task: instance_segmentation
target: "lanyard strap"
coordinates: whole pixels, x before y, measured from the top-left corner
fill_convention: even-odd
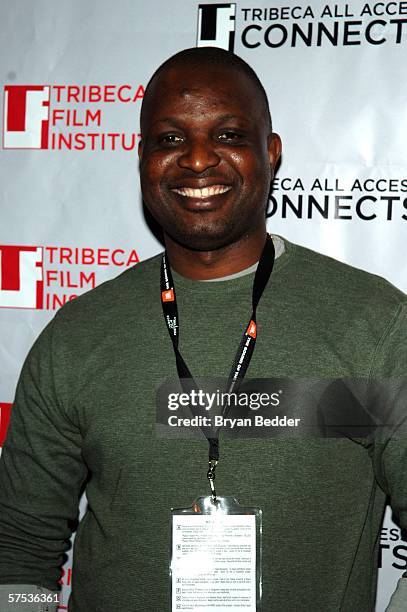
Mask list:
[[[250,363],[256,342],[257,330],[256,312],[259,302],[270,277],[274,265],[275,253],[273,242],[268,234],[256,271],[252,291],[252,314],[244,332],[235,356],[228,380],[228,393],[237,388],[242,381]],[[161,300],[164,317],[169,334],[172,341],[176,362],[177,372],[184,390],[188,392],[197,388],[192,375],[178,348],[179,340],[179,321],[175,289],[167,253],[163,252],[161,264]],[[214,466],[219,458],[219,438],[207,437],[209,444],[209,462]]]

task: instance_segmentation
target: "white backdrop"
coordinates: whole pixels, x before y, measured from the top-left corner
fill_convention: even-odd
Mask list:
[[[57,308],[70,299],[162,249],[145,224],[141,205],[136,154],[143,87],[159,63],[182,48],[207,44],[232,48],[253,66],[268,91],[275,129],[283,138],[284,152],[269,209],[269,229],[291,240],[384,277],[406,292],[407,286],[405,233],[407,217],[407,82],[405,76],[407,33],[407,2],[354,2],[337,4],[315,1],[310,5],[288,2],[222,3],[181,0],[147,2],[124,0],[112,3],[107,0],[1,0],[0,72],[3,83],[2,109],[3,125],[0,177],[1,234],[0,239],[0,443],[4,437],[18,373],[29,347]],[[383,567],[380,572],[377,612],[382,612],[400,574],[407,569],[407,546],[387,513],[381,539]],[[70,561],[64,579],[63,603],[67,602],[70,580]]]

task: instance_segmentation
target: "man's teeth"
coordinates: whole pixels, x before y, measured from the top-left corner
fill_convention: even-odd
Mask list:
[[[194,188],[185,187],[177,188],[172,189],[174,192],[186,197],[197,198],[205,198],[224,193],[230,190],[232,186],[220,185],[214,185],[206,187],[200,189]]]

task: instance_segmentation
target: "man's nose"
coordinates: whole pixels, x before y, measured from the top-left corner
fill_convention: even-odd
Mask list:
[[[199,139],[194,139],[187,142],[185,150],[178,159],[178,165],[183,168],[187,168],[196,173],[201,173],[207,169],[215,166],[219,164],[220,158],[216,152],[214,146],[214,144],[207,139],[201,138]]]

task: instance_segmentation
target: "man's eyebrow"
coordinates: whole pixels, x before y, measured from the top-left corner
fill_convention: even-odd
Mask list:
[[[248,121],[245,116],[241,115],[242,116],[231,114],[226,114],[215,118],[215,123],[220,123],[228,121],[237,121],[241,122],[248,123]],[[185,122],[175,117],[166,117],[155,120],[151,123],[151,127],[164,123],[171,124],[176,126],[181,125]]]
[[[176,124],[178,123],[176,119],[172,117],[166,117],[153,121],[150,126],[154,126],[158,124],[165,123],[169,123]]]
[[[236,120],[238,121],[247,123],[247,120],[245,116],[234,115],[232,114],[225,114],[227,115],[223,115],[217,118],[218,121],[221,122],[232,120]]]

